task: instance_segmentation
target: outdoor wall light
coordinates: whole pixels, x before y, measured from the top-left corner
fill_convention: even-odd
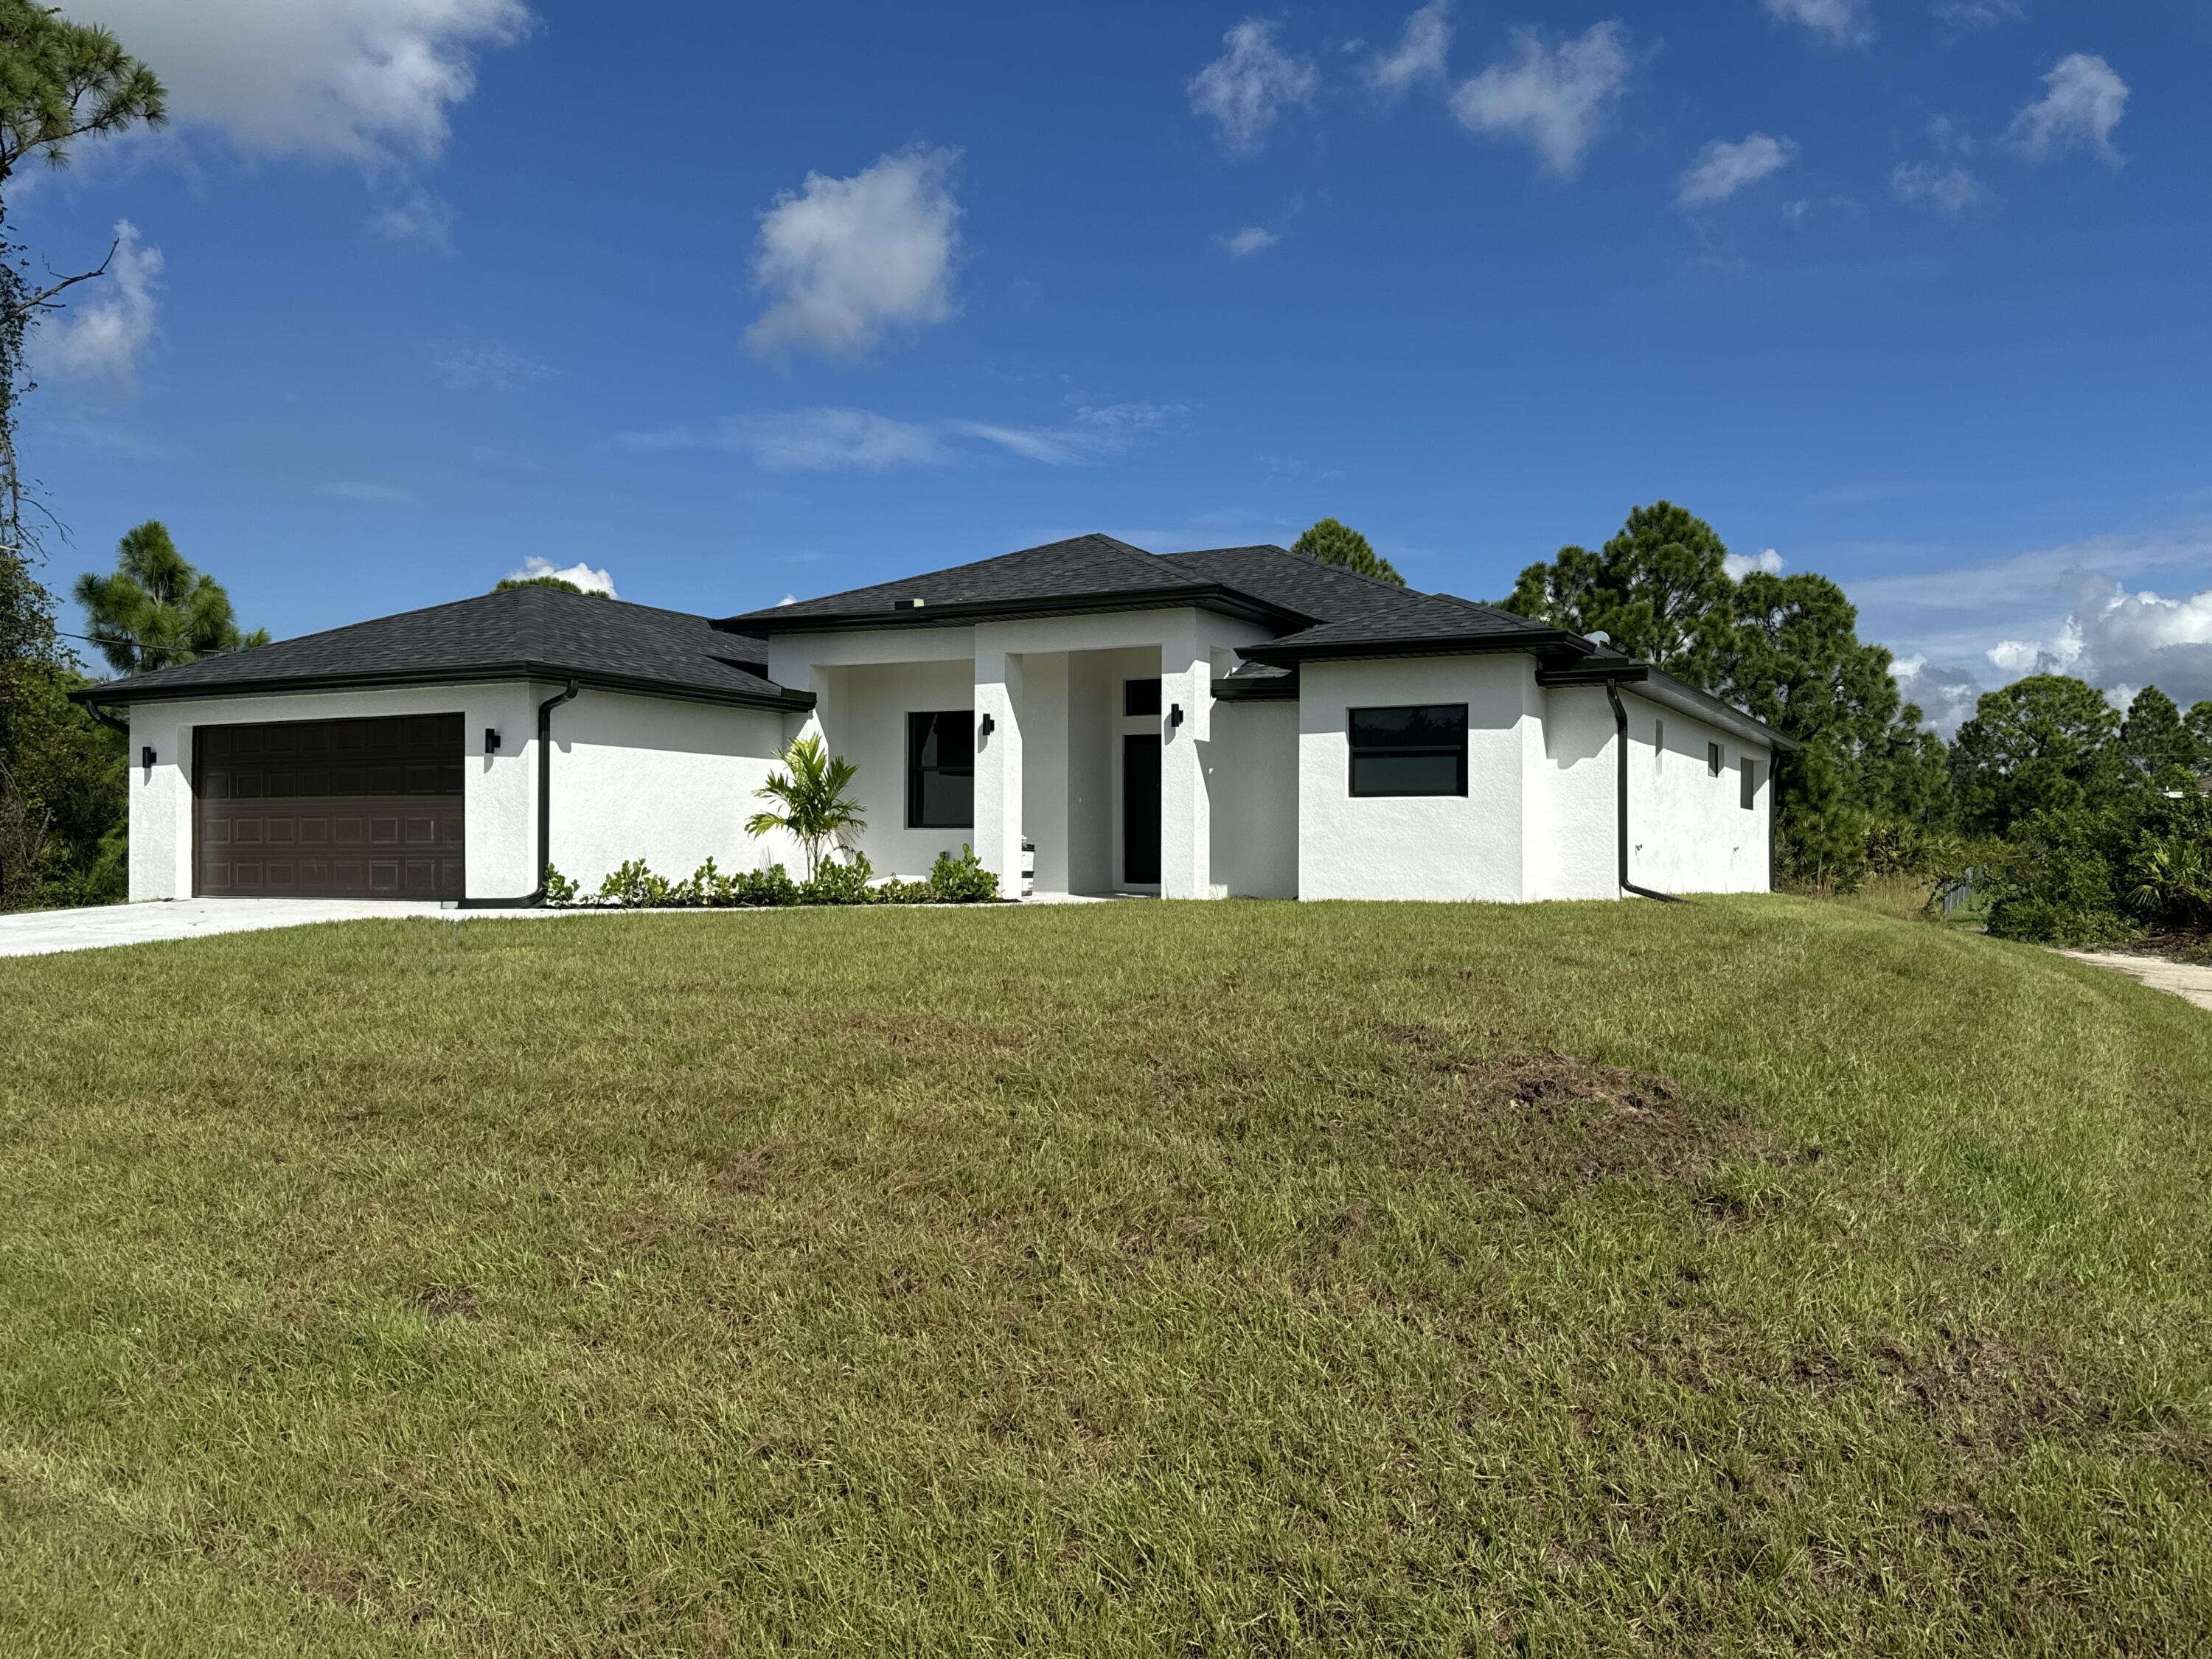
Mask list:
[[[979,734],[983,737],[988,737],[995,728],[995,723],[993,715],[987,712],[981,715],[979,726]]]
[[[141,756],[142,764],[145,769],[150,772],[156,763],[156,751],[151,745],[142,746]]]
[[[1180,703],[1170,705],[1169,721],[1170,728],[1178,728],[1184,723],[1184,714]]]
[[[484,731],[484,752],[487,756],[498,753],[501,744],[501,734],[497,728],[487,727]]]

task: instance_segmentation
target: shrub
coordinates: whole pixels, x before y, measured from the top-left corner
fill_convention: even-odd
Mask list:
[[[935,862],[927,883],[933,896],[938,902],[956,903],[997,901],[1000,896],[998,876],[984,866],[969,845],[964,843],[958,860],[942,852]]]
[[[872,902],[890,904],[920,904],[937,902],[937,895],[927,878],[910,881],[894,877],[878,882],[872,890]]]
[[[2127,937],[2130,930],[2119,912],[2114,882],[2118,826],[2105,815],[2080,810],[2038,811],[2021,823],[1990,869],[1984,884],[1990,901],[1988,931],[1999,937],[2046,944],[2076,945],[2111,942]]]
[[[841,862],[833,858],[820,863],[811,878],[799,890],[801,902],[842,905],[872,902],[877,896],[868,885],[873,872],[865,855],[854,852],[849,862]]]
[[[563,875],[554,866],[549,864],[544,870],[542,883],[544,902],[551,906],[568,906],[577,902],[580,892],[578,884]]]
[[[601,902],[623,908],[662,908],[683,901],[678,885],[652,872],[642,860],[628,860],[604,879],[597,896]]]
[[[801,890],[778,862],[763,869],[744,872],[735,879],[735,902],[741,905],[772,907],[794,904],[801,902]]]

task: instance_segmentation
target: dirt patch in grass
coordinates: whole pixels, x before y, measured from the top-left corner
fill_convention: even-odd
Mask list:
[[[473,1321],[480,1316],[477,1297],[470,1286],[434,1285],[419,1287],[406,1298],[411,1307],[434,1322],[456,1319]]]
[[[1403,1150],[1413,1162],[1474,1179],[1519,1178],[1534,1168],[1585,1184],[1613,1180],[1688,1182],[1698,1200],[1720,1215],[1741,1215],[1749,1208],[1740,1193],[1697,1187],[1698,1179],[1727,1165],[1796,1165],[1820,1162],[1821,1148],[1783,1136],[1757,1124],[1740,1103],[1686,1087],[1663,1073],[1602,1065],[1557,1051],[1474,1057],[1431,1025],[1401,1024],[1386,1028],[1392,1046],[1413,1060],[1415,1093],[1425,1103],[1408,1118]]]

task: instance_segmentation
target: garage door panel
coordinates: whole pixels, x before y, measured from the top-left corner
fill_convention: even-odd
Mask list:
[[[459,898],[465,887],[463,717],[456,714],[368,720],[203,727],[195,732],[197,891],[209,894]]]

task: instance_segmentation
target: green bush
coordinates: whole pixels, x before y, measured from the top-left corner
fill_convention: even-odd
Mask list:
[[[1984,884],[1990,902],[1988,932],[1999,937],[2051,945],[2078,945],[2112,942],[2127,937],[2131,930],[2120,912],[2114,877],[2125,830],[2108,814],[2078,810],[2037,811],[2020,824],[1989,870]]]
[[[826,860],[809,882],[796,883],[780,863],[761,870],[724,873],[711,857],[684,881],[673,881],[653,873],[641,860],[628,860],[605,878],[596,894],[586,898],[578,884],[548,866],[544,883],[545,902],[555,907],[588,904],[616,908],[768,907],[801,904],[846,905],[988,902],[1000,898],[998,880],[964,845],[959,859],[940,854],[927,880],[890,879],[876,883],[869,860],[855,852],[849,862]]]
[[[874,902],[877,896],[868,885],[873,872],[865,855],[854,852],[849,862],[840,862],[832,857],[819,864],[812,878],[799,889],[800,902],[837,905],[861,904]]]
[[[1000,896],[998,876],[984,866],[968,844],[963,843],[961,858],[956,860],[941,852],[933,866],[927,883],[933,897],[939,902],[957,903],[998,901]]]

